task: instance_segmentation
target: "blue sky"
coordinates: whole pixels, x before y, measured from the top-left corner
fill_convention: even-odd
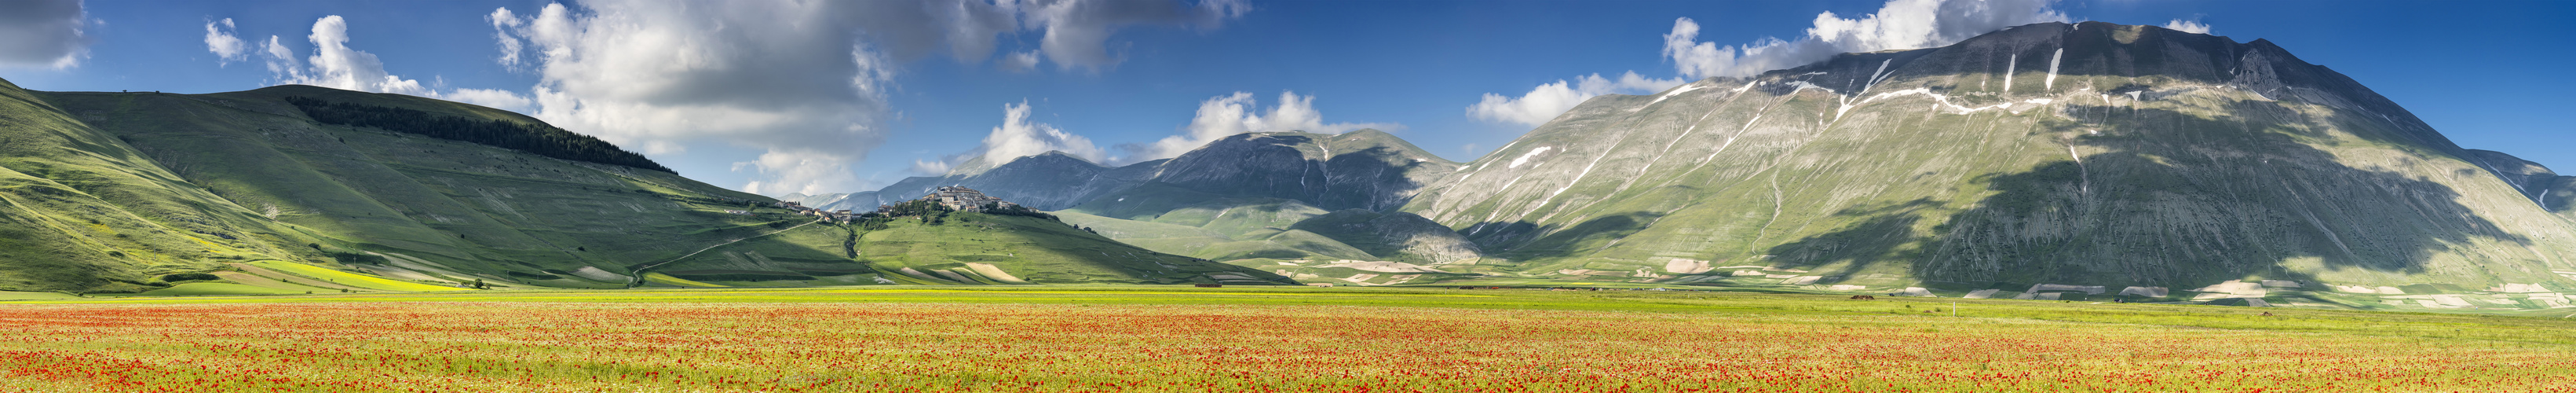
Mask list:
[[[995,4],[988,0],[881,1],[816,7],[769,1],[720,2],[460,0],[417,2],[271,1],[90,1],[68,22],[0,16],[0,52],[0,78],[37,90],[223,92],[296,81],[427,95],[505,107],[620,143],[704,182],[766,194],[863,191],[984,153],[1019,154],[1060,147],[1111,164],[1167,156],[1224,132],[1381,127],[1452,160],[1469,161],[1525,132],[1560,105],[1537,105],[1546,85],[1565,82],[1558,94],[1636,93],[1713,73],[1683,71],[1700,63],[1665,51],[1681,17],[1699,29],[1682,43],[1740,47],[1766,37],[1800,42],[1825,11],[1848,19],[1957,24],[1956,19],[1885,11],[1939,0],[1784,2],[1538,1],[1047,1]],[[2036,6],[2067,19],[2149,25],[2192,20],[2239,41],[2268,38],[2307,60],[2342,71],[2415,112],[2464,147],[2503,151],[2563,170],[2576,170],[2576,134],[2565,124],[2576,77],[2565,71],[2576,49],[2570,2],[2081,1],[1995,0]],[[376,60],[318,59],[315,38],[330,40]],[[8,42],[45,40],[34,32],[65,24],[79,32],[62,47]],[[208,24],[243,43],[230,59],[210,48]],[[1530,100],[1513,112],[1474,112],[1490,93],[1495,101]],[[291,56],[265,54],[270,36]],[[61,0],[0,3],[0,7],[32,7]],[[1605,78],[1595,89],[1580,88],[1589,74]],[[505,53],[504,41],[519,41],[522,51]]]

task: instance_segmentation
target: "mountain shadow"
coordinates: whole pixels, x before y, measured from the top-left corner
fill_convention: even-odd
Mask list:
[[[2486,176],[2466,166],[2434,161],[2449,156],[2441,149],[2416,147],[2417,138],[2388,133],[2390,121],[2360,118],[2353,112],[2271,101],[2237,99],[2206,112],[2102,106],[2068,106],[2061,117],[2044,122],[2030,136],[2057,139],[2072,159],[2043,162],[2022,171],[1984,175],[1974,181],[1994,193],[1964,207],[1927,200],[1846,209],[1836,214],[1858,223],[1770,248],[1780,266],[1835,269],[1845,273],[1898,267],[1923,281],[1978,284],[1991,282],[2190,286],[2251,277],[2316,282],[2403,284],[2426,275],[2456,282],[2488,281],[2514,273],[2475,261],[2539,259],[2526,253],[2535,240],[2509,231],[2483,214],[2494,202],[2469,198],[2433,177]],[[1926,228],[1925,220],[1944,220]]]
[[[1479,245],[1490,247],[1505,245],[1510,247],[1488,252],[1512,261],[1557,261],[1591,254],[1613,246],[1629,236],[1643,230],[1666,214],[1656,212],[1631,212],[1590,218],[1570,226],[1540,225],[1525,221],[1480,223],[1468,227],[1466,234]]]

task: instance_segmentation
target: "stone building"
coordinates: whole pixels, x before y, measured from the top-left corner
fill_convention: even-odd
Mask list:
[[[919,199],[929,200],[955,211],[981,211],[985,205],[990,204],[1001,206],[1016,206],[1015,204],[992,197],[970,188],[954,186],[943,186],[937,188],[931,193]]]

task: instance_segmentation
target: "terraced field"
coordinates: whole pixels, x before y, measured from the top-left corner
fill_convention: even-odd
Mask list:
[[[2525,391],[2563,391],[2576,366],[2576,323],[2555,313],[2531,317],[2030,301],[1902,299],[1859,301],[1819,295],[1725,292],[1019,286],[1015,287],[886,287],[782,290],[490,291],[408,294],[35,300],[0,303],[0,368],[0,390],[50,392],[272,391],[277,392],[773,391]]]

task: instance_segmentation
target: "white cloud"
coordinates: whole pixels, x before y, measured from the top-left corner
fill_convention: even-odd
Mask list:
[[[373,54],[348,47],[347,23],[341,16],[332,15],[317,19],[307,39],[314,45],[314,55],[300,62],[293,56],[293,50],[282,45],[277,37],[272,36],[265,48],[269,56],[269,68],[281,84],[302,84],[350,90],[404,94],[434,97],[434,92],[417,81],[386,73],[383,63]]]
[[[349,47],[348,24],[344,17],[332,15],[317,19],[307,40],[315,46],[313,56],[300,58],[275,35],[262,43],[260,51],[276,84],[301,84],[359,91],[404,94],[463,102],[523,113],[533,109],[534,99],[508,90],[459,88],[440,91],[415,79],[407,79],[387,71],[383,62],[376,55]],[[221,56],[226,56],[224,47],[216,35],[215,25],[222,24],[229,30],[229,19],[209,24],[209,50]],[[246,59],[250,54],[249,46],[227,33],[221,36],[238,45],[230,60]]]
[[[87,18],[81,0],[18,0],[5,4],[6,12],[0,12],[0,66],[33,66],[60,69],[72,67],[88,55],[88,46],[93,40],[82,31],[91,22],[105,23]]]
[[[246,60],[250,52],[249,45],[244,41],[238,38],[233,32],[235,25],[233,20],[228,18],[217,21],[209,21],[205,26],[206,34],[204,40],[210,52],[217,55],[219,66],[233,62]]]
[[[1564,80],[1541,85],[1517,98],[1489,93],[1485,94],[1480,102],[1467,108],[1468,115],[1473,118],[1489,121],[1515,123],[1534,126],[1542,124],[1589,99],[1603,94],[1638,94],[1662,91],[1686,82],[1680,79],[1652,79],[1643,77],[1633,72],[1626,72],[1614,81],[1596,74],[1579,77],[1570,83]]]
[[[488,16],[505,51],[519,45],[526,53],[505,53],[498,61],[506,65],[529,65],[541,80],[530,90],[536,118],[653,155],[682,154],[693,143],[714,142],[764,150],[748,167],[757,177],[742,187],[754,193],[838,193],[861,186],[847,168],[884,140],[883,124],[894,115],[885,103],[894,71],[883,54],[864,43],[845,3],[776,1],[707,3],[610,0],[587,2],[581,10],[553,3],[528,16],[500,9]]]
[[[2211,34],[2211,27],[2207,24],[2194,20],[2189,21],[2178,19],[2174,19],[2162,26],[2166,28],[2184,32],[2199,34]]]
[[[1674,65],[1676,72],[1689,80],[1663,80],[1642,78],[1630,71],[1614,82],[1596,75],[1541,85],[1517,98],[1489,93],[1466,110],[1470,118],[1537,126],[1600,94],[1654,92],[1689,81],[1715,77],[1741,77],[1814,63],[1842,53],[1921,48],[1946,45],[2011,26],[2052,21],[2066,21],[2067,17],[2049,6],[2057,0],[1889,0],[1878,12],[1847,20],[1827,11],[1818,15],[1804,36],[1793,41],[1767,37],[1730,47],[1696,40],[1701,26],[1688,17],[1676,19],[1673,29],[1663,36],[1662,57]]]
[[[990,160],[1003,160],[1040,154],[1050,151],[1059,151],[1072,156],[1100,163],[1106,159],[1106,152],[1084,137],[1065,132],[1049,124],[1030,122],[1031,107],[1023,102],[1018,104],[1005,105],[1005,116],[1003,125],[994,128],[983,141],[978,154]]]
[[[923,160],[915,159],[910,168],[913,172],[921,174],[935,176],[948,173],[955,167],[948,159],[938,160]]]
[[[526,112],[532,109],[533,100],[525,96],[507,90],[459,88],[437,94],[434,98],[442,99],[473,104],[516,112]]]
[[[283,80],[287,74],[301,71],[301,65],[296,59],[293,51],[282,44],[279,36],[272,36],[261,45],[261,53],[265,55],[265,63],[272,76]]]
[[[1695,42],[1700,27],[1693,20],[1686,18],[1678,18],[1672,31],[1664,36],[1663,56],[1673,62],[1680,74],[1696,78],[1700,78],[1725,72],[1724,68],[1735,55],[1732,47],[1721,50],[1715,43]]]
[[[772,150],[757,157],[755,161],[735,164],[739,169],[745,164],[750,164],[766,177],[751,181],[741,188],[745,192],[767,195],[782,195],[790,193],[801,193],[811,195],[836,192],[846,192],[849,188],[844,188],[853,176],[849,171],[847,159],[828,152],[814,151],[794,151]]]
[[[1014,72],[1022,72],[1035,69],[1041,60],[1038,51],[1027,51],[1007,54],[997,63],[1003,70]]]
[[[1804,36],[1792,41],[1765,37],[1743,45],[1718,47],[1713,43],[1695,41],[1700,27],[1689,18],[1677,18],[1673,31],[1665,36],[1664,56],[1684,75],[1693,78],[1750,76],[1767,71],[1811,64],[1842,53],[1924,48],[1946,45],[2004,28],[2034,23],[2068,20],[2064,14],[2051,8],[2055,0],[1891,0],[1875,13],[1849,20],[1828,12],[1820,13]]]
[[[1149,144],[1119,146],[1131,154],[1112,159],[1120,164],[1174,157],[1212,141],[1236,134],[1267,132],[1298,131],[1321,133],[1338,133],[1361,129],[1376,129],[1384,131],[1402,130],[1403,125],[1390,123],[1324,123],[1320,112],[1312,107],[1313,96],[1301,96],[1291,92],[1282,92],[1277,105],[1264,114],[1259,111],[1258,102],[1249,92],[1237,92],[1230,95],[1213,97],[1201,103],[1194,117],[1180,135],[1169,136]]]
[[[502,53],[501,57],[495,59],[497,63],[513,70],[518,70],[522,64],[521,54],[525,52],[525,43],[509,32],[522,26],[524,21],[507,8],[497,8],[494,12],[486,16],[486,20],[493,25],[496,31],[493,36],[497,42],[498,48]]]
[[[1039,45],[1047,59],[1067,68],[1097,68],[1117,63],[1122,59],[1107,48],[1108,36],[1126,26],[1156,24],[1211,29],[1221,26],[1224,20],[1239,17],[1251,9],[1244,0],[1202,0],[1192,6],[1158,1],[1129,1],[1036,0],[1020,4],[1028,27],[1045,31]]]
[[[537,118],[653,154],[682,154],[690,144],[712,142],[765,150],[759,158],[736,167],[762,177],[745,185],[746,192],[844,192],[862,185],[849,169],[885,140],[886,124],[899,117],[888,102],[899,63],[943,50],[960,62],[976,63],[992,56],[1002,35],[1043,30],[1038,49],[1007,52],[996,67],[1017,71],[1033,70],[1045,59],[1066,67],[1098,68],[1117,62],[1106,41],[1118,29],[1142,24],[1210,28],[1247,10],[1236,0],[1171,1],[1015,0],[956,0],[829,2],[761,0],[712,3],[635,0],[596,0],[573,7],[553,3],[528,15],[501,8],[487,15],[503,53],[496,61],[512,68],[526,66],[541,78],[530,94]]]
[[[981,158],[984,165],[998,165],[1017,158],[1055,151],[1096,163],[1108,162],[1109,158],[1105,150],[1097,146],[1087,138],[1067,132],[1048,124],[1029,121],[1033,108],[1024,102],[1004,105],[1004,122],[991,130],[978,147],[967,152],[948,156],[932,161],[916,160],[911,167],[915,172],[931,175],[944,174],[969,160]]]

